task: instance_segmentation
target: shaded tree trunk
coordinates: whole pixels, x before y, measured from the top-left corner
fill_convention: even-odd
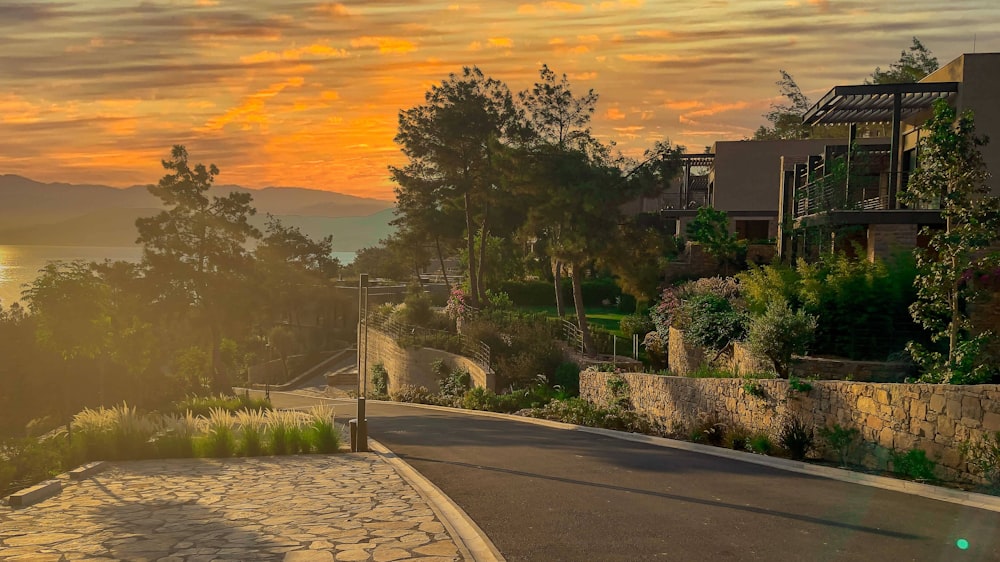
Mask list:
[[[476,264],[474,233],[474,225],[472,217],[471,200],[471,194],[466,192],[464,196],[467,236],[468,267],[470,290],[470,305],[474,308],[479,308],[479,289]]]
[[[575,263],[571,265],[571,274],[573,289],[574,301],[579,328],[582,336],[584,352],[590,354],[595,352],[594,345],[587,320],[583,301],[582,288],[583,267]]]
[[[562,266],[562,262],[557,259],[553,259],[553,269],[555,299],[557,316],[561,318],[565,315],[565,302],[564,304],[561,288],[561,282],[562,278],[561,274]]]
[[[440,243],[440,237],[435,237],[435,244],[436,248],[437,256],[439,260],[440,267],[444,282],[450,291],[450,282],[449,282],[443,257],[443,255]]]
[[[488,214],[489,206],[487,201],[484,207],[484,212],[483,219],[480,231],[480,237],[479,260],[478,265],[479,269],[478,273],[479,277],[478,282],[478,287],[480,292],[480,300],[485,303],[486,299],[484,279],[484,274],[486,267],[486,248],[489,236],[488,223]]]

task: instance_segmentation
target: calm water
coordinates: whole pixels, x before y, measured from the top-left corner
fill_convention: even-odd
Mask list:
[[[51,261],[68,261],[79,260],[100,262],[105,260],[138,262],[141,257],[141,248],[135,246],[121,247],[50,246],[21,245],[0,245],[0,304],[5,308],[11,304],[20,300],[23,285],[30,283],[37,277],[39,270]],[[354,260],[355,252],[333,252],[333,256],[337,258],[345,265]]]

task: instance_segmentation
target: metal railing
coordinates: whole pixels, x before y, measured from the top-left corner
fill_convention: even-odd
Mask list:
[[[485,369],[491,369],[491,350],[487,344],[477,339],[471,338],[463,334],[443,330],[439,330],[403,323],[387,314],[380,312],[370,312],[363,321],[362,328],[366,325],[370,329],[381,332],[391,337],[398,342],[406,338],[411,337],[418,339],[422,336],[435,335],[451,338],[456,338],[460,342],[461,354],[471,359]],[[432,339],[424,343],[433,343]],[[449,348],[444,351],[453,351]]]

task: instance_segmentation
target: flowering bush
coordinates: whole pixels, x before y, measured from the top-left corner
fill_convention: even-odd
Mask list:
[[[472,315],[473,309],[467,304],[467,297],[462,289],[456,288],[451,291],[444,310],[445,314],[450,318],[454,320],[467,319]]]

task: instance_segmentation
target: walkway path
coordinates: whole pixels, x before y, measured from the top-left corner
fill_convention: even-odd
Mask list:
[[[712,456],[513,421],[471,415],[461,411],[441,411],[384,403],[369,403],[369,433],[434,483],[473,519],[509,561],[642,560],[717,561],[721,560],[814,561],[927,560],[931,561],[1000,560],[1000,514],[895,492],[788,472]],[[305,398],[272,394],[275,404],[304,405]],[[354,414],[349,403],[338,403],[338,414]]]
[[[291,562],[421,560],[425,562],[448,562],[464,558],[431,507],[384,461],[374,454],[313,455],[220,460],[193,459],[126,462],[81,483],[69,485],[60,495],[23,509],[0,508],[0,559],[40,561],[77,560],[160,560],[164,562],[227,560],[285,560]]]

